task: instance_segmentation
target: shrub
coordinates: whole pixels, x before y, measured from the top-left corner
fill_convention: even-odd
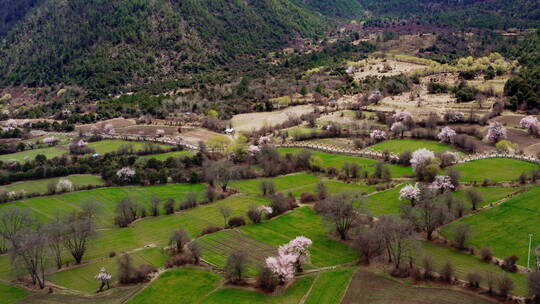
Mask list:
[[[519,258],[515,255],[512,255],[505,258],[501,267],[505,270],[511,272],[517,272],[518,269],[516,263],[517,262]]]
[[[317,201],[317,199],[316,195],[311,193],[305,192],[301,194],[301,198],[300,199],[301,203],[311,203]]]
[[[279,279],[276,276],[273,271],[266,267],[263,267],[259,272],[257,278],[257,286],[268,292],[273,292],[279,283]]]
[[[502,274],[497,281],[497,286],[499,291],[499,295],[504,298],[506,298],[510,292],[514,289],[514,285],[513,281],[508,274]]]
[[[183,202],[181,203],[179,208],[180,210],[184,210],[193,208],[197,206],[197,194],[192,192],[189,192]]]
[[[237,283],[243,281],[244,276],[247,270],[248,257],[246,253],[238,250],[231,253],[228,257],[224,268],[226,276],[232,283]]]
[[[170,198],[165,202],[164,206],[165,212],[167,215],[173,214],[175,209],[175,203],[174,199]]]
[[[166,262],[165,267],[168,268],[183,266],[187,264],[191,264],[193,262],[193,258],[190,251],[186,250],[186,251],[174,255]]]
[[[238,216],[230,218],[228,222],[228,226],[232,228],[234,227],[238,227],[246,225],[246,223],[243,217],[241,216]]]
[[[479,288],[482,278],[481,274],[476,271],[474,271],[467,274],[467,281],[469,281],[469,286],[472,288]]]
[[[441,270],[441,279],[446,282],[452,282],[454,274],[454,269],[451,263],[448,260]]]
[[[208,234],[214,233],[219,231],[223,229],[222,228],[217,226],[210,225],[210,226],[205,227],[202,231],[200,235],[202,236]]]
[[[433,258],[429,256],[425,256],[422,261],[422,265],[424,269],[424,279],[429,280],[433,278],[434,263]]]
[[[116,252],[114,251],[109,252],[109,256],[108,254],[109,258],[112,258],[116,256]]]
[[[486,261],[487,262],[491,262],[493,258],[493,256],[492,249],[488,247],[483,247],[480,252],[482,260]]]
[[[250,207],[250,208],[247,212],[247,214],[248,218],[253,222],[251,223],[257,224],[261,222],[262,221],[262,217],[263,215],[261,210],[258,206],[254,205]],[[230,226],[230,222],[229,220],[229,224]]]
[[[435,82],[431,81],[428,85],[428,92],[431,94],[438,94],[447,93],[449,89],[449,88],[446,84],[442,83]]]

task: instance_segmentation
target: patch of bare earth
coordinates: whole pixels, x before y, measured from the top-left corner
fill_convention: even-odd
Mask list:
[[[180,137],[185,141],[192,144],[196,145],[201,141],[205,142],[209,139],[216,136],[222,136],[223,134],[207,130],[208,129],[199,128],[195,128],[193,129],[189,129],[179,134],[179,138]]]
[[[298,117],[304,114],[309,113],[314,111],[314,107],[311,105],[300,105],[287,108],[279,111],[267,112],[248,113],[235,115],[231,120],[232,126],[238,131],[251,131],[260,129],[265,126],[273,126],[284,122],[290,118],[295,116]]]
[[[412,285],[401,283],[395,280],[361,269],[359,269],[353,278],[342,302],[344,304],[362,304],[366,303],[375,304],[400,304],[404,303],[425,304],[454,304],[458,303],[463,304],[491,304],[496,302],[473,293],[454,289],[416,287]]]

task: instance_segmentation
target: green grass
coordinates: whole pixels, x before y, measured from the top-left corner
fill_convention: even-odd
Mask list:
[[[0,189],[9,192],[11,191],[18,192],[24,191],[26,193],[32,193],[47,194],[47,185],[51,182],[57,183],[61,178],[50,178],[48,179],[44,179],[19,182],[3,186],[0,187]],[[100,185],[104,185],[105,181],[99,176],[86,174],[80,174],[78,175],[70,175],[62,178],[62,179],[66,179],[71,181],[75,187],[94,186]]]
[[[158,279],[127,303],[132,304],[161,303],[169,303],[184,304],[197,303],[218,286],[221,280],[220,276],[214,273],[205,270],[193,268],[181,268],[177,269],[171,269],[160,275]]]
[[[344,191],[374,192],[375,188],[374,186],[363,185],[359,184],[348,184],[336,181],[328,180],[324,180],[314,175],[303,173],[294,174],[272,178],[258,179],[235,181],[231,183],[231,187],[238,189],[242,193],[253,195],[261,195],[262,193],[260,187],[263,180],[270,180],[274,182],[277,191],[287,193],[289,190],[295,197],[299,197],[302,193],[307,192],[314,193],[318,183],[322,180],[326,183],[329,193],[338,193]]]
[[[8,154],[0,155],[0,161],[6,162],[15,161],[20,162],[24,162],[28,160],[34,160],[37,155],[42,154],[46,156],[49,159],[60,156],[64,154],[69,153],[69,149],[65,146],[54,146],[56,147],[51,147],[38,149],[28,150],[20,152]]]
[[[145,142],[127,141],[123,140],[103,140],[89,143],[88,146],[94,149],[96,153],[103,154],[114,152],[118,151],[119,148],[123,146],[132,146],[134,151],[140,151],[144,150],[149,143]],[[164,145],[160,145],[158,146],[164,149],[170,149],[172,146]]]
[[[394,188],[381,192],[370,195],[367,202],[364,206],[376,216],[379,216],[385,214],[390,214],[399,215],[400,207],[403,204],[408,203],[408,201],[403,201],[399,200],[399,192],[406,184],[401,184]],[[474,187],[482,195],[485,201],[476,207],[480,207],[497,201],[518,190],[514,188],[496,187]],[[466,190],[471,188],[464,188],[453,193],[458,198],[463,199],[468,207],[470,208],[470,202],[466,196]]]
[[[466,223],[473,229],[473,235],[470,244],[478,248],[489,247],[493,249],[495,256],[502,258],[515,254],[519,257],[518,264],[522,265],[526,265],[527,261],[528,241],[528,233],[533,234],[533,248],[540,244],[540,227],[537,220],[540,215],[540,206],[539,202],[540,192],[540,187],[534,187],[529,191],[514,197],[499,206],[480,212],[472,216],[464,218],[447,226],[443,227],[442,232],[445,237],[451,238],[453,228],[459,223]]]
[[[366,158],[351,156],[342,155],[323,152],[311,150],[307,150],[310,151],[313,157],[320,160],[323,168],[333,167],[341,171],[345,163],[354,163],[367,170],[370,174],[374,172],[375,166],[377,162],[376,160]],[[411,167],[406,167],[388,164],[387,165],[392,173],[392,177],[397,177],[410,176],[413,174]],[[280,154],[284,155],[289,153],[296,154],[300,152],[305,149],[293,148],[279,148],[278,150]]]
[[[474,181],[481,182],[485,179],[498,182],[503,181],[513,181],[518,179],[523,172],[529,173],[533,169],[540,169],[540,166],[529,162],[506,158],[492,158],[490,159],[477,160],[460,164],[452,167],[459,170],[461,176],[460,180],[466,182],[472,182]]]
[[[467,280],[467,274],[473,271],[476,271],[483,275],[488,271],[500,274],[507,273],[509,274],[514,282],[515,289],[514,293],[521,296],[526,296],[528,291],[527,282],[527,276],[524,274],[504,272],[500,267],[493,264],[485,262],[478,257],[454,249],[441,246],[427,242],[422,242],[422,251],[423,255],[432,257],[434,262],[435,271],[439,272],[447,261],[451,262],[454,268],[455,273],[460,279]],[[418,263],[422,263],[420,256],[418,256]],[[481,286],[485,287],[485,281]]]
[[[340,303],[347,289],[352,278],[356,271],[356,268],[345,268],[327,271],[320,274],[317,278],[305,303],[307,304],[330,303]]]
[[[37,216],[44,220],[52,219],[57,215],[80,210],[80,206],[83,202],[92,201],[99,204],[101,211],[98,215],[97,220],[98,227],[114,227],[114,218],[117,204],[126,197],[130,197],[137,203],[148,208],[150,204],[150,199],[154,196],[158,197],[164,200],[171,197],[177,201],[177,205],[190,192],[198,192],[202,201],[206,186],[199,184],[168,184],[166,185],[115,187],[87,190],[75,192],[52,196],[36,197],[0,205],[0,208],[9,205],[15,205],[32,209]]]
[[[201,239],[203,246],[203,258],[220,267],[224,266],[229,253],[237,249],[244,250],[249,256],[251,270],[249,274],[253,274],[257,267],[263,264],[266,257],[276,254],[277,248],[298,236],[305,236],[312,240],[314,244],[310,248],[311,266],[318,267],[323,267],[344,264],[355,260],[358,256],[353,249],[342,243],[333,240],[328,237],[329,229],[323,225],[321,217],[308,207],[302,207],[280,217],[260,224],[244,226],[234,232],[228,231],[222,231],[206,236]]]
[[[314,244],[310,247],[311,259],[311,264],[316,267],[323,267],[342,264],[353,261],[357,258],[356,252],[346,244],[333,240],[328,237],[329,229],[323,225],[322,217],[314,212],[310,207],[301,207],[283,216],[261,224],[255,225],[243,226],[240,230],[252,238],[270,245],[277,247],[286,243],[298,236],[304,236],[310,238]]]
[[[395,153],[398,154],[407,151],[411,151],[413,152],[419,149],[425,148],[429,150],[434,152],[457,151],[453,146],[429,140],[405,139],[394,139],[392,140],[386,140],[368,148],[368,150],[378,151],[382,151],[387,150],[391,153]]]
[[[154,159],[162,161],[164,161],[171,157],[175,158],[187,156],[192,156],[196,154],[194,151],[185,150],[183,151],[176,151],[158,154],[148,155],[146,155],[139,158],[146,159]]]
[[[282,295],[272,296],[249,290],[234,288],[223,288],[212,293],[200,303],[207,304],[264,304],[268,303],[277,304],[295,304],[300,303],[301,299],[309,290],[314,281],[315,277],[311,275],[297,279]]]
[[[98,290],[100,283],[94,279],[94,276],[99,273],[100,269],[104,267],[112,275],[113,285],[117,282],[118,276],[118,260],[120,256],[118,255],[113,258],[107,258],[106,260],[75,267],[67,270],[63,270],[47,276],[46,279],[58,285],[75,290],[87,293],[92,293]],[[163,267],[169,256],[157,248],[151,248],[129,254],[133,261],[133,265],[137,267],[144,264],[152,265],[156,267]]]
[[[24,289],[15,286],[2,282],[0,282],[0,304],[8,304],[13,303],[29,295],[30,293]]]

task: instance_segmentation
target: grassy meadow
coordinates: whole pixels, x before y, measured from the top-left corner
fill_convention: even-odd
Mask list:
[[[15,192],[19,192],[23,191],[27,193],[33,193],[46,194],[48,191],[47,187],[50,182],[57,184],[60,179],[67,179],[73,183],[74,187],[97,186],[104,185],[105,181],[99,176],[87,174],[79,174],[77,175],[69,175],[65,177],[59,178],[53,178],[18,182],[2,186],[0,186],[0,190],[9,192],[13,191]]]
[[[451,145],[445,144],[435,141],[430,140],[408,139],[395,139],[391,140],[387,140],[379,143],[367,148],[367,150],[378,151],[387,151],[398,154],[407,151],[413,152],[419,149],[425,148],[436,153],[444,152],[448,151],[457,152],[457,149]]]
[[[467,162],[453,166],[455,168],[459,170],[461,176],[460,180],[464,182],[481,182],[488,178],[491,181],[499,182],[504,181],[516,181],[522,173],[526,172],[528,175],[532,169],[540,169],[540,166],[529,162],[506,158],[492,158],[490,159],[486,159]]]

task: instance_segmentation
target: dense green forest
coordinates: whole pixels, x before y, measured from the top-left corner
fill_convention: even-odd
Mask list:
[[[33,8],[39,5],[44,0],[0,0],[0,37],[4,36],[17,22],[24,18],[29,11]]]
[[[447,25],[458,27],[472,27],[498,29],[503,29],[513,27],[527,28],[540,26],[540,6],[537,0],[516,0],[512,1],[504,0],[493,0],[489,1],[481,0],[387,0],[383,1],[377,0],[359,0],[364,9],[372,13],[373,18],[369,21],[368,25],[384,25],[388,18],[411,18],[415,19],[419,22],[425,23]]]
[[[75,0],[69,1],[49,0],[16,25],[0,44],[0,69],[7,72],[0,74],[0,85],[14,84],[19,85],[39,86],[57,83],[76,84],[89,88],[98,99],[108,93],[117,93],[121,88],[146,84],[156,80],[179,78],[187,74],[213,70],[214,68],[280,47],[290,38],[296,36],[314,37],[322,33],[327,25],[327,20],[305,7],[288,0],[216,1],[212,0],[187,0],[177,1],[155,0],[126,0],[116,1],[94,0]]]

